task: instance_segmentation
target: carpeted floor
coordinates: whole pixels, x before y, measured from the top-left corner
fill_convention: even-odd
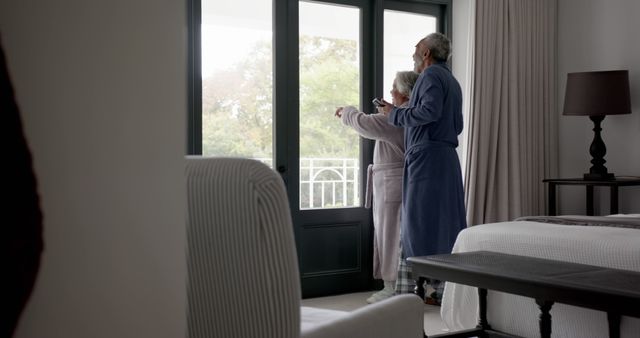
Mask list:
[[[303,299],[301,305],[306,306],[330,309],[346,311],[351,311],[367,305],[366,300],[373,292],[363,292],[317,298]],[[445,326],[440,317],[440,306],[426,305],[424,307],[424,314],[425,332],[427,335],[440,334],[448,331]]]

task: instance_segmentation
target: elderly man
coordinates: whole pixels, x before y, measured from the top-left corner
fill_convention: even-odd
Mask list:
[[[455,149],[458,145],[457,137],[463,129],[462,110],[462,95],[460,86],[446,63],[451,51],[451,44],[449,39],[441,33],[432,33],[417,43],[413,57],[415,71],[420,74],[412,93],[408,107],[397,107],[387,102],[378,109],[386,115],[390,124],[405,128],[405,143],[406,149],[404,159],[401,238],[403,258],[435,254],[450,253],[458,233],[466,227],[463,187],[459,160]],[[440,289],[434,284],[434,289]]]

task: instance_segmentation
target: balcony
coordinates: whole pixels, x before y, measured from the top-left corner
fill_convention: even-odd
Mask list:
[[[356,207],[360,207],[360,177],[359,173],[360,169],[358,159],[352,158],[300,158],[300,188],[299,192],[300,200],[300,209],[304,210],[315,209],[343,208]],[[272,160],[268,158],[257,158],[262,162],[272,167]]]

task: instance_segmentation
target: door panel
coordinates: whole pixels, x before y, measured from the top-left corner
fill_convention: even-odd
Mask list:
[[[353,223],[349,224],[315,224],[303,226],[302,230],[299,237],[301,242],[306,243],[306,245],[300,247],[300,254],[299,259],[306,263],[301,266],[301,272],[302,278],[310,278],[325,274],[333,274],[356,273],[362,270],[361,254],[362,246],[362,242],[360,234],[362,232],[361,223]],[[326,250],[331,247],[334,250]],[[321,256],[317,253],[323,253]]]
[[[363,7],[323,2],[299,1],[299,35],[298,44],[299,58],[299,73],[298,140],[299,150],[297,190],[298,200],[292,199],[292,206],[299,206],[293,211],[301,274],[303,298],[367,289],[371,287],[371,248],[372,228],[370,211],[362,207],[363,182],[364,176],[363,161],[369,161],[363,154],[362,142],[357,133],[344,125],[334,114],[337,107],[348,105],[360,107],[363,95],[362,28]]]

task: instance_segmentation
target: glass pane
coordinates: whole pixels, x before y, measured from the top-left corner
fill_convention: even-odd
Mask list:
[[[300,209],[336,208],[360,206],[360,175],[359,136],[352,130],[344,126],[334,115],[336,107],[348,105],[359,106],[360,88],[360,40],[359,36],[360,18],[360,10],[355,7],[307,2],[299,2],[300,104]]]
[[[431,33],[436,32],[436,17],[422,14],[389,10],[384,10],[384,44],[383,58],[384,62],[383,79],[383,91],[384,97],[389,103],[392,100],[390,92],[397,71],[404,71],[413,70],[414,66],[412,56],[415,50],[416,43]]]
[[[272,165],[273,144],[272,125],[273,121],[272,94],[272,2],[262,0],[239,0],[230,2],[226,0],[202,0],[202,143],[203,155],[218,156],[233,156],[255,158]]]

